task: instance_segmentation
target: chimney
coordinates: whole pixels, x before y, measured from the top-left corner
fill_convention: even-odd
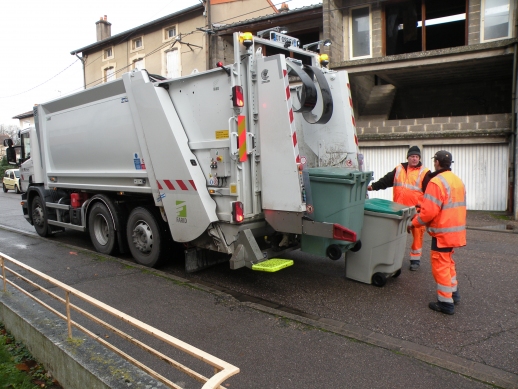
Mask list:
[[[283,2],[281,6],[279,11],[280,13],[289,11],[289,6],[285,3]]]
[[[100,17],[100,20],[96,22],[96,29],[97,41],[100,41],[111,37],[111,25],[112,24],[107,21],[107,17],[105,14],[104,17]]]

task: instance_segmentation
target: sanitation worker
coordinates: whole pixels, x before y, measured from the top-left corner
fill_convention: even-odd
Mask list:
[[[411,146],[407,153],[407,162],[399,165],[393,170],[377,181],[368,186],[369,191],[375,191],[393,187],[393,201],[408,206],[417,206],[421,201],[423,197],[422,183],[425,176],[430,170],[421,164],[421,153],[419,147]],[[422,252],[423,239],[425,231],[425,227],[421,227],[412,229],[413,240],[410,252],[410,270],[415,271],[419,269]]]
[[[452,256],[456,247],[466,246],[466,210],[465,187],[461,179],[451,172],[452,154],[444,150],[435,153],[433,158],[435,171],[427,176],[423,186],[425,191],[421,206],[420,213],[415,216],[408,227],[408,231],[425,226],[432,237],[431,248],[431,262],[432,272],[437,288],[437,302],[429,302],[429,309],[451,315],[454,314],[454,304],[460,303],[460,296],[458,290],[455,263]]]

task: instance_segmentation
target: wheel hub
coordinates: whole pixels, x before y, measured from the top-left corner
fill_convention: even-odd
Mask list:
[[[151,229],[147,224],[143,222],[139,222],[133,230],[132,238],[133,236],[133,242],[136,248],[143,253],[150,253],[153,245],[153,237]]]
[[[99,214],[95,216],[94,227],[94,231],[96,239],[101,245],[105,245],[108,243],[109,239],[109,230],[108,223],[104,216],[100,214]]]
[[[33,223],[39,226],[42,226],[44,223],[43,211],[41,207],[38,207],[33,210],[32,219],[33,217]]]

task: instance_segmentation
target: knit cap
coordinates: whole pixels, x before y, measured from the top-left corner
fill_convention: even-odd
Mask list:
[[[411,146],[413,147],[410,147],[407,154],[407,158],[413,155],[419,155],[417,156],[421,157],[421,153],[419,147],[415,146]]]

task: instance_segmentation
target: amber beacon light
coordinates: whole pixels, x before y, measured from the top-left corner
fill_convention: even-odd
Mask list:
[[[243,44],[247,49],[251,47],[249,46],[252,46],[253,42],[253,37],[252,33],[248,32],[246,32],[240,35],[240,39]]]

